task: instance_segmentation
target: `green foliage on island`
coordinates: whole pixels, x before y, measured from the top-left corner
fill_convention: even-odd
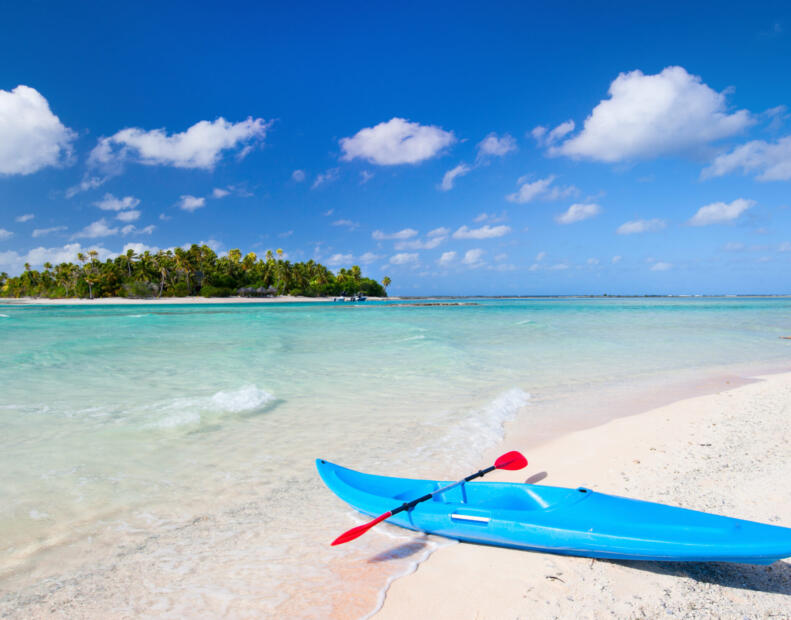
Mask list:
[[[313,261],[294,263],[284,260],[282,250],[268,251],[263,259],[252,252],[244,255],[237,249],[230,250],[227,255],[220,257],[208,246],[194,244],[188,249],[179,248],[151,253],[147,251],[138,255],[131,249],[115,258],[101,262],[96,251],[77,254],[76,263],[44,264],[44,271],[33,270],[28,263],[20,276],[10,277],[5,273],[0,274],[0,297],[88,298],[111,297],[146,298],[200,296],[208,297],[288,295],[311,297],[360,294],[385,297],[390,278],[384,277],[383,284],[362,276],[360,268],[356,266],[334,273],[323,265]]]

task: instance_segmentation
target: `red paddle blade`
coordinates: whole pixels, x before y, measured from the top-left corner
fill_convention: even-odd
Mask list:
[[[331,544],[333,546],[345,543],[355,539],[359,537],[380,522],[392,515],[392,512],[388,512],[381,515],[368,523],[352,528],[335,539]]]
[[[510,470],[520,470],[527,466],[528,462],[526,458],[518,451],[511,451],[499,457],[495,462],[495,466],[497,469]]]

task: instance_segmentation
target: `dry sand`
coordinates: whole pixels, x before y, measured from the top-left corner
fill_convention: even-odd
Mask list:
[[[791,373],[767,376],[734,389],[683,400],[630,417],[617,419],[600,426],[566,435],[529,451],[530,468],[527,472],[497,472],[501,480],[541,479],[539,483],[563,486],[586,486],[599,491],[791,527]],[[375,620],[423,618],[439,619],[634,618],[791,618],[791,559],[767,567],[724,563],[691,563],[621,562],[559,556],[458,543],[435,552],[416,572],[393,583]],[[514,423],[507,431],[503,450],[529,445],[529,430]]]
[[[152,304],[173,305],[232,304],[271,304],[317,302],[331,302],[335,298],[329,297],[276,296],[278,297],[238,297],[216,298],[194,297],[172,297],[141,299],[119,298],[120,297],[91,299],[77,298],[64,298],[52,299],[25,297],[21,298],[0,298],[0,305],[6,304],[15,305],[78,305],[82,306],[91,305],[148,305]],[[371,300],[397,300],[397,297],[382,298],[378,297],[367,297]]]

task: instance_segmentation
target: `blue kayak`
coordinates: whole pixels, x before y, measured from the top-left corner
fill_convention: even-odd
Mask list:
[[[767,565],[791,555],[791,529],[595,492],[586,488],[566,488],[505,482],[470,482],[455,487],[387,520],[405,528],[469,542],[569,555],[626,560],[735,562]],[[367,515],[377,516],[403,503],[432,492],[450,482],[389,477],[362,473],[317,459],[317,468],[325,484],[340,498]]]

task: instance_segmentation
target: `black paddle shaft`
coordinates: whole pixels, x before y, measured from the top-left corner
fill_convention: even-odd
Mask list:
[[[391,516],[406,510],[410,510],[413,508],[419,503],[430,500],[437,492],[437,491],[427,494],[414,500],[405,503],[391,511]],[[463,482],[468,482],[477,478],[485,475],[496,469],[495,464],[489,467],[479,471],[463,479]]]

